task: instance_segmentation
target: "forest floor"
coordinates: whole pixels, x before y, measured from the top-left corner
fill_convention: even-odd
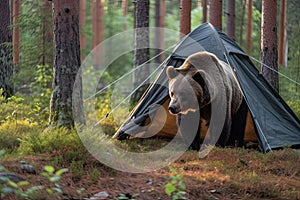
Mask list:
[[[83,166],[83,170],[76,171],[76,167],[66,164],[62,167],[73,169],[62,175],[61,180],[54,186],[63,190],[63,195],[53,195],[49,197],[42,193],[35,197],[31,199],[139,199],[143,200],[164,199],[173,199],[165,193],[165,185],[172,182],[170,177],[180,175],[178,181],[181,177],[186,186],[185,193],[181,199],[199,200],[200,199],[208,200],[227,199],[291,199],[295,200],[300,199],[300,152],[289,148],[270,152],[265,154],[253,149],[231,148],[214,148],[205,159],[199,159],[197,152],[188,151],[175,162],[169,166],[149,173],[127,173],[115,170],[108,167],[95,160],[92,156],[88,156],[88,162]],[[9,158],[0,163],[11,172],[18,174],[31,183],[30,187],[34,186],[43,185],[50,188],[52,187],[41,174],[44,166],[52,164],[56,160],[59,153],[52,153],[50,154],[43,154],[26,156],[21,158]],[[25,173],[20,170],[20,160],[24,160],[35,167],[37,173],[33,174]],[[15,196],[7,196],[3,199],[15,199]],[[176,188],[176,180],[172,183]],[[175,171],[170,170],[171,166]]]

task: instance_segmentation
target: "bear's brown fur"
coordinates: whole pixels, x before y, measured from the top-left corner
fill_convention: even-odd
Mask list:
[[[200,118],[206,121],[212,138],[217,137],[210,143],[217,143],[222,146],[235,143],[237,139],[240,143],[243,139],[243,134],[245,126],[247,113],[247,107],[244,101],[242,92],[238,82],[230,66],[218,59],[215,55],[208,52],[199,52],[188,57],[181,67],[175,69],[173,66],[169,66],[166,71],[169,81],[169,93],[171,100],[169,106],[170,113],[177,115],[177,119],[179,128],[180,129],[181,118],[189,114],[200,112]],[[198,131],[193,135],[197,135],[191,144],[191,148],[194,149],[199,150],[200,146],[200,139],[199,134],[201,126],[199,124]],[[180,130],[183,137],[195,137],[193,136],[189,136],[188,130]]]

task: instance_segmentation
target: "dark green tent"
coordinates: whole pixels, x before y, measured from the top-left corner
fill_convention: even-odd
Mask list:
[[[114,137],[120,139],[124,139],[129,135],[136,136],[142,133],[144,135],[152,135],[151,131],[160,126],[161,128],[157,135],[166,136],[174,136],[177,132],[175,117],[168,114],[166,121],[160,120],[161,116],[159,109],[156,109],[157,105],[162,105],[166,108],[169,100],[168,89],[168,79],[165,73],[165,66],[171,65],[177,67],[179,67],[189,55],[201,51],[207,51],[213,53],[221,60],[229,64],[234,70],[242,88],[248,108],[251,114],[255,129],[255,133],[260,146],[265,153],[273,149],[290,146],[296,146],[300,145],[300,121],[293,112],[279,95],[268,83],[256,68],[247,55],[238,45],[222,32],[217,30],[210,23],[205,23],[198,27],[184,38],[179,43],[172,53],[160,67],[162,67],[162,71],[156,80],[146,92],[127,120],[123,124],[116,133]],[[151,122],[151,126],[147,125]]]

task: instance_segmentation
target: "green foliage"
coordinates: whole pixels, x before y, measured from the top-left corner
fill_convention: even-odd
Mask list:
[[[172,200],[185,199],[187,199],[183,196],[186,194],[186,186],[183,180],[184,178],[184,176],[180,173],[177,172],[176,169],[172,168],[170,168],[171,175],[169,177],[170,181],[165,185],[165,192],[167,195],[172,197]]]
[[[39,133],[30,134],[29,136],[21,140],[21,143],[19,148],[19,152],[23,154],[42,153],[60,151],[66,154],[67,152],[72,151],[77,149],[78,151],[83,149],[83,146],[75,130],[70,130],[66,128],[63,127],[59,128],[49,127],[49,128]],[[80,152],[75,152],[78,153]]]
[[[72,179],[75,181],[79,181],[85,173],[84,166],[84,162],[80,160],[81,161],[72,161],[70,165],[70,170],[72,174]]]
[[[43,191],[46,191],[48,195],[52,197],[53,198],[58,198],[58,196],[62,196],[63,192],[61,188],[55,183],[57,183],[61,180],[61,176],[69,170],[65,168],[63,168],[56,171],[55,172],[55,168],[51,166],[45,166],[44,168],[44,172],[41,173],[41,176],[45,177],[51,185],[52,186],[48,187],[41,185],[35,186],[31,186],[30,182],[26,181],[21,181],[16,183],[4,176],[0,176],[0,198],[4,198],[8,195],[13,194],[22,199],[27,199],[31,200],[36,199],[43,199],[47,197],[42,197],[43,195]],[[4,167],[0,165],[0,172],[5,172],[9,171],[4,168]],[[2,149],[0,152],[0,156],[1,156],[5,153]]]
[[[21,62],[15,65],[15,82],[18,87],[22,86],[22,88],[28,88],[29,84],[34,81],[34,76],[35,66],[48,64],[52,64],[53,60],[53,41],[51,33],[52,33],[52,13],[48,11],[45,11],[44,2],[36,0],[29,1],[23,0],[21,3],[21,10],[19,23],[13,25],[22,31],[21,38],[20,50]]]
[[[109,113],[113,110],[111,109],[116,106],[112,101],[112,95],[110,91],[108,91],[105,95],[97,98],[96,103],[96,113],[97,119],[101,120],[102,119],[106,119],[101,121],[100,125],[104,133],[111,135],[115,133],[121,123],[125,120],[129,113],[128,107],[127,109],[128,104],[125,103],[111,114]],[[113,96],[115,97],[113,101],[117,102],[117,103],[122,101],[125,96],[123,96],[120,92],[117,97]]]
[[[34,114],[39,115],[41,115],[41,119],[42,119],[46,120],[50,113],[49,110],[49,104],[52,90],[51,92],[52,75],[53,71],[52,68],[48,65],[37,65],[34,74],[34,80],[31,84],[30,88],[34,95],[34,106],[33,110]]]
[[[96,168],[92,168],[90,171],[90,176],[92,181],[95,182],[98,180],[101,174],[99,170]]]

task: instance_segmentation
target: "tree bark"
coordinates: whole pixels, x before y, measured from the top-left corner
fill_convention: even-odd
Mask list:
[[[244,25],[244,21],[246,6],[246,0],[240,0],[242,1],[242,5],[241,18],[242,18],[240,24],[240,33],[239,44],[242,45],[243,45],[244,41],[243,43],[243,35]]]
[[[92,48],[94,48],[102,41],[103,41],[104,36],[103,33],[103,13],[104,11],[103,6],[104,0],[93,0],[92,3],[92,29],[93,33],[92,44]]]
[[[155,59],[156,63],[160,63],[163,61],[164,57],[162,53],[164,46],[164,33],[162,30],[163,27],[164,29],[164,5],[165,1],[163,0],[155,0],[155,28],[156,26],[155,33]]]
[[[81,60],[85,60],[84,59],[86,55],[86,39],[84,34],[84,30],[86,21],[86,0],[80,0],[80,11],[79,18],[80,34],[80,39],[81,55]]]
[[[282,66],[287,66],[286,59],[286,38],[286,16],[287,0],[281,0],[280,3],[280,17],[279,32],[278,57],[278,64]]]
[[[1,58],[0,67],[0,89],[2,89],[2,93],[1,95],[7,98],[13,95],[14,93],[14,89],[12,80],[13,72],[12,39],[12,31],[10,27],[12,23],[11,22],[12,19],[11,14],[11,8],[10,0],[2,0],[0,4],[0,38],[0,60]]]
[[[191,0],[180,0],[180,38],[181,38],[188,34],[191,30]]]
[[[39,1],[39,5],[41,8],[41,18],[42,22],[41,26],[42,30],[42,38],[41,60],[41,64],[43,65],[47,65],[52,66],[53,64],[53,58],[52,60],[53,55],[53,51],[49,51],[49,49],[53,50],[53,27],[51,17],[52,8],[51,6],[51,2],[42,0]]]
[[[246,43],[247,52],[250,54],[252,53],[252,20],[253,22],[252,17],[252,10],[253,2],[252,0],[248,0],[248,17],[247,22],[248,20],[247,27],[247,33],[246,38],[247,36]]]
[[[144,64],[148,61],[150,56],[149,53],[149,0],[139,0],[134,2],[134,10],[135,32],[134,39],[135,45],[134,43],[135,48],[134,55],[134,67],[138,67],[143,64]],[[134,74],[133,81],[134,88],[139,88],[133,95],[131,99],[132,104],[136,103],[141,97],[148,86],[147,85],[139,86],[143,81],[147,79],[150,73],[148,66],[144,66],[136,70]]]
[[[80,64],[80,52],[79,29],[79,0],[53,0],[53,11],[54,33],[54,43],[55,47],[54,50],[55,54],[54,63],[54,74],[52,88],[53,88],[50,105],[50,124],[58,126],[62,126],[72,128],[75,122],[73,114],[77,114],[76,118],[78,123],[84,123],[82,93],[81,87]],[[77,86],[76,94],[76,98],[72,98],[75,81],[76,80]]]
[[[210,6],[209,17],[210,23],[217,28],[217,29],[222,30],[222,0],[210,0],[209,2]]]
[[[202,12],[203,10],[202,15],[202,23],[206,23],[207,21],[207,5],[208,1],[207,3],[208,0],[202,0]]]
[[[20,29],[18,27],[14,27],[13,30],[13,62],[15,63],[19,63],[20,59]],[[13,0],[13,23],[14,25],[18,23],[19,22],[20,10],[20,0]]]
[[[227,35],[233,40],[235,40],[235,0],[226,0],[226,25]]]
[[[264,64],[262,67],[262,72],[264,76],[273,87],[275,90],[279,91],[278,70],[278,65],[277,61],[278,61],[277,38],[276,12],[276,0],[270,0],[266,1],[262,1],[262,11],[261,44],[261,51],[262,63]]]
[[[122,0],[122,4],[123,16],[123,21],[124,19],[123,24],[123,30],[125,31],[127,30],[128,20],[128,0]]]

